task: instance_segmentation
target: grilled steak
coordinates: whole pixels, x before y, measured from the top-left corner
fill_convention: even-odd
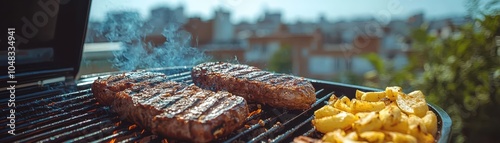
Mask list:
[[[202,89],[194,85],[188,85],[168,80],[168,76],[159,73],[143,72],[132,72],[130,73],[110,76],[106,79],[99,79],[94,82],[92,86],[92,91],[97,100],[101,104],[111,106],[112,111],[117,113],[126,119],[156,134],[168,137],[195,142],[208,142],[214,139],[227,135],[242,125],[249,112],[246,102],[243,98],[227,92],[216,92]]]
[[[269,105],[275,107],[280,107],[290,109],[307,109],[316,101],[315,90],[311,83],[303,78],[295,77],[290,75],[273,73],[267,71],[263,71],[255,67],[246,65],[217,62],[210,62],[195,66],[192,70],[192,77],[195,84],[202,88],[206,88],[217,91],[228,91],[236,95],[243,96],[248,102],[252,101]]]

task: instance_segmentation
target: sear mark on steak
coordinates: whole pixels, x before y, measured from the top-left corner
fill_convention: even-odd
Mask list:
[[[160,73],[142,72],[131,72],[122,74],[109,76],[107,79],[97,79],[92,85],[92,91],[98,102],[103,105],[111,106],[111,110],[117,113],[122,117],[150,131],[155,134],[167,137],[194,142],[208,142],[226,135],[241,127],[245,120],[249,112],[246,102],[243,98],[227,92],[214,92],[209,90],[205,90],[193,85],[189,85],[172,81],[165,75]]]
[[[278,107],[290,109],[308,109],[316,100],[315,90],[311,83],[305,79],[284,74],[272,73],[267,71],[263,71],[255,67],[246,65],[217,62],[208,62],[193,67],[191,74],[194,83],[199,87],[216,91],[226,91],[244,97],[247,101],[267,104],[273,107]]]

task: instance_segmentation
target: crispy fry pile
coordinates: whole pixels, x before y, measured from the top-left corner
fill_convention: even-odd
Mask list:
[[[435,114],[429,110],[422,91],[415,91],[408,94],[403,93],[401,87],[387,87],[385,91],[377,92],[366,92],[356,91],[356,98],[352,100],[345,96],[339,99],[334,95],[329,99],[329,104],[315,111],[315,117],[312,123],[319,132],[325,133],[322,139],[325,142],[339,143],[346,142],[434,142],[437,130],[437,118]]]

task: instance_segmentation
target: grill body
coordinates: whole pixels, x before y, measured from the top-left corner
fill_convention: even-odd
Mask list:
[[[0,142],[166,142],[182,142],[154,135],[147,131],[123,119],[118,115],[110,111],[108,107],[100,105],[92,95],[90,86],[95,79],[117,73],[104,73],[83,76],[75,85],[69,86],[63,83],[55,83],[41,87],[28,87],[21,89],[17,89],[15,130],[16,136],[8,134],[10,127],[5,126],[9,121],[4,114],[0,122],[4,126],[0,126]],[[249,108],[251,113],[247,119],[245,125],[230,135],[213,142],[291,142],[295,137],[303,135],[317,138],[323,135],[315,131],[311,123],[314,111],[325,105],[330,96],[347,96],[354,99],[355,90],[370,91],[377,91],[378,89],[309,79],[315,88],[317,101],[309,109],[301,111],[273,108],[250,103]],[[429,105],[438,116],[440,129],[438,138],[438,142],[448,142],[451,126],[451,121],[448,115],[440,108],[434,105]],[[161,72],[171,76],[171,80],[188,83],[192,83],[190,75],[191,67],[170,67],[172,68],[151,69],[147,71]],[[1,114],[9,112],[6,104],[1,106]],[[3,104],[9,99],[1,99]],[[5,90],[0,94],[7,94]]]

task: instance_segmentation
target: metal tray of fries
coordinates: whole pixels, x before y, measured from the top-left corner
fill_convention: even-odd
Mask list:
[[[311,80],[314,87],[328,89],[333,89],[335,93],[336,96],[346,96],[352,99],[355,98],[356,89],[365,92],[382,91],[384,90],[379,89],[361,86],[347,84],[334,82],[310,79]],[[449,115],[441,108],[436,105],[431,103],[427,103],[429,107],[429,110],[433,111],[436,115],[438,119],[438,130],[437,135],[435,139],[437,143],[445,143],[449,142],[451,134],[451,131],[452,121]]]

